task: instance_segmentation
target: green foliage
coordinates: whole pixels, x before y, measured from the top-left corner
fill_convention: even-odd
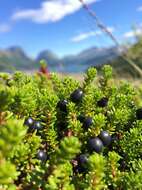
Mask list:
[[[108,185],[111,184],[112,184],[113,187],[116,188],[119,186],[120,180],[122,176],[121,177],[122,173],[121,175],[119,168],[119,164],[118,161],[120,160],[120,156],[115,152],[109,152],[108,157],[108,163],[109,163],[107,167],[108,167],[107,174],[107,181]]]
[[[18,175],[18,171],[17,173],[16,169],[15,165],[14,165],[7,161],[3,160],[1,160],[0,169],[1,173],[0,171],[0,185],[5,185],[12,184],[14,179],[16,179]]]
[[[55,74],[50,74],[50,79],[43,75],[34,74],[32,75],[27,75],[21,72],[16,72],[13,76],[5,73],[0,74],[0,170],[0,189],[5,190],[33,190],[37,189],[42,190],[105,190],[114,189],[119,190],[128,189],[142,189],[141,183],[142,179],[142,120],[138,119],[136,114],[137,110],[142,104],[141,98],[142,94],[141,87],[134,88],[132,85],[126,82],[122,82],[116,85],[113,79],[112,68],[107,65],[102,68],[102,75],[97,78],[97,72],[95,68],[89,68],[85,75],[84,82],[80,83],[72,78],[66,77],[62,79]],[[90,139],[96,137],[100,138],[103,147],[100,153],[90,148],[88,143]],[[70,96],[72,92],[79,88],[83,91],[83,96],[78,103],[73,103]],[[105,145],[100,136],[100,132],[104,130],[108,132],[111,137],[111,141],[110,145]],[[67,100],[66,111],[61,111],[58,102],[61,100]],[[91,124],[85,124],[84,118],[91,118]],[[24,122],[31,117],[33,124]],[[102,102],[102,107],[97,103],[101,100],[109,102]],[[82,154],[83,156],[82,160],[78,160]],[[83,115],[83,120],[78,118]],[[39,155],[40,150],[43,154]],[[37,121],[39,125],[36,126]]]
[[[89,159],[89,170],[91,171],[89,171],[87,176],[86,176],[88,183],[89,181],[88,185],[88,188],[85,189],[90,190],[98,190],[105,189],[107,187],[105,183],[105,168],[106,162],[103,156],[101,155],[93,154],[95,155],[91,155]]]
[[[92,83],[97,74],[97,70],[96,69],[92,67],[93,68],[90,68],[87,70],[84,82],[84,86],[87,86]]]
[[[5,158],[6,157],[7,157],[15,147],[17,145],[18,145],[23,138],[26,133],[26,129],[23,125],[23,121],[22,121],[15,119],[10,119],[12,120],[8,120],[5,124],[1,125],[0,136],[0,150]]]
[[[142,189],[142,182],[141,184],[142,178],[142,160],[137,160],[139,161],[135,161],[132,166],[132,168],[129,173],[127,171],[124,175],[123,184],[124,189],[128,189],[128,190],[132,189],[132,186],[134,190],[137,190]]]
[[[114,71],[116,77],[121,78],[119,77],[128,78],[139,78],[141,77],[137,71],[131,66],[130,65],[127,61],[122,58],[122,56],[120,56],[118,57],[107,64],[111,65]],[[134,44],[133,45],[129,44],[129,48],[128,46],[125,51],[123,56],[126,58],[131,59],[137,67],[138,66],[141,70],[142,68],[142,35],[138,36],[140,37],[134,36],[138,39],[136,39]],[[99,65],[98,67],[100,67]]]
[[[61,142],[60,145],[60,149],[57,150],[57,156],[58,160],[55,161],[58,162],[64,162],[64,161],[73,159],[78,152],[79,154],[80,148],[80,143],[78,139],[79,138],[74,137],[70,137],[70,138],[65,137]]]
[[[141,158],[142,146],[141,147],[142,143],[142,132],[141,128],[142,124],[141,122],[137,122],[133,127],[135,128],[130,129],[130,131],[126,133],[123,139],[120,143],[122,148],[124,152],[127,152],[128,158],[127,157],[128,161],[129,161],[136,159],[137,159]],[[127,142],[127,147],[126,145]]]

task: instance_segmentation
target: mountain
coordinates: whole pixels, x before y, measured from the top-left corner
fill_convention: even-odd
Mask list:
[[[116,47],[105,48],[101,48],[93,47],[85,50],[75,55],[69,55],[62,58],[59,58],[56,54],[49,50],[45,50],[39,53],[39,54],[36,59],[31,59],[20,47],[15,46],[2,50],[0,50],[0,71],[4,71],[19,70],[27,70],[25,71],[37,69],[39,66],[39,61],[43,59],[48,63],[48,66],[51,71],[66,72],[83,72],[90,66],[94,66],[99,65],[112,60],[120,55],[119,52]]]
[[[73,71],[80,72],[85,71],[88,67],[93,66],[100,65],[104,63],[112,60],[120,55],[120,54],[117,48],[116,47],[106,48],[99,48],[93,47],[88,49],[87,49],[83,51],[76,55],[72,56],[68,56],[64,57],[62,61],[64,66],[65,66],[65,70],[69,72],[75,72]]]
[[[70,72],[83,72],[90,66],[94,66],[105,63],[105,62],[110,61],[119,56],[120,54],[117,48],[116,47],[106,48],[101,48],[94,47],[87,49],[75,55],[69,55],[62,58],[60,58],[55,54],[52,52],[48,50],[46,50],[40,53],[37,58],[36,61],[39,62],[39,60],[44,59],[48,64],[49,68],[55,71]]]
[[[133,67],[121,56],[123,53],[123,57],[127,56],[129,58],[141,69],[142,69],[142,40],[141,38],[126,49],[122,47],[123,50],[120,55],[120,51],[115,47],[105,48],[101,48],[93,47],[85,50],[75,55],[69,55],[61,58],[56,55],[56,54],[49,50],[45,50],[39,53],[39,54],[36,59],[31,59],[21,48],[16,46],[5,49],[1,49],[0,52],[0,71],[6,71],[11,72],[17,70],[31,71],[35,70],[39,68],[39,62],[41,59],[45,59],[47,61],[48,65],[50,71],[65,72],[83,72],[90,66],[94,66],[98,68],[99,70],[103,63],[108,64],[110,64],[113,68],[117,76],[126,78],[127,77],[138,77],[138,72],[135,71],[134,67]]]
[[[0,71],[8,71],[8,72],[16,70],[14,69],[18,70],[29,70],[33,68],[35,64],[35,61],[31,59],[31,58],[27,56],[25,52],[19,47],[15,46],[8,48],[4,50],[0,50]]]
[[[45,50],[41,52],[40,52],[37,58],[36,59],[37,63],[38,62],[43,59],[47,61],[50,66],[56,66],[58,64],[59,60],[58,56],[56,54],[49,50]]]

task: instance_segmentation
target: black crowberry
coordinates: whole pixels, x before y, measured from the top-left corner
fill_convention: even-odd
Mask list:
[[[109,146],[111,142],[111,138],[110,134],[106,131],[101,131],[100,135],[99,136],[99,137],[102,141],[104,145],[105,146]]]
[[[92,125],[93,121],[94,120],[90,117],[86,117],[88,118],[85,118],[83,124],[83,128],[87,129]]]
[[[81,89],[77,89],[70,95],[72,96],[70,96],[72,101],[75,103],[77,103],[81,101],[83,96],[83,91]]]
[[[34,118],[33,120],[30,116],[30,118],[26,119],[24,123],[24,125],[29,126],[27,127],[32,127],[34,123]]]
[[[33,125],[32,124],[32,129],[37,130],[39,130],[43,128],[43,127],[39,121],[35,121]]]
[[[136,116],[137,120],[142,120],[142,108],[140,108],[136,110]]]
[[[104,97],[98,101],[97,104],[99,107],[103,107],[102,108],[107,106],[108,104],[108,98]]]
[[[81,154],[81,156],[80,154],[78,158],[77,161],[78,159],[78,163],[80,166],[84,166],[88,161],[88,159],[86,155],[85,154]]]
[[[57,106],[61,111],[66,112],[67,112],[67,107],[68,101],[66,100],[60,100],[57,105]]]
[[[84,174],[87,172],[87,168],[83,167],[78,165],[78,166],[75,167],[75,171],[76,169],[75,173]]]
[[[102,151],[103,147],[103,142],[99,139],[101,138],[96,137],[94,138],[89,139],[88,144],[89,150],[94,151],[98,153],[100,153]]]
[[[37,159],[43,161],[43,162],[47,160],[47,156],[46,152],[42,151],[44,150],[39,150],[37,154]]]
[[[73,166],[73,172],[77,174],[77,173],[84,174],[88,171],[87,167],[85,167],[85,165],[87,162],[88,161],[86,155],[82,155],[84,154],[80,155],[77,159],[78,160],[72,160],[72,162],[71,162]]]

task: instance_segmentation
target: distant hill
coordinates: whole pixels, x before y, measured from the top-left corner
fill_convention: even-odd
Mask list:
[[[75,55],[69,55],[62,58],[60,58],[53,52],[49,50],[45,50],[39,53],[39,54],[36,59],[32,59],[19,47],[16,46],[0,50],[0,71],[5,71],[24,70],[28,71],[36,69],[40,66],[38,64],[41,59],[43,59],[47,61],[49,69],[52,71],[73,72],[83,72],[90,66],[94,66],[102,64],[106,62],[110,61],[119,56],[119,53],[116,47],[105,48],[101,48],[93,47],[85,50]]]
[[[53,67],[58,65],[59,60],[60,60],[58,56],[56,54],[49,50],[45,50],[41,52],[40,52],[36,59],[37,63],[38,62],[43,59],[47,61],[49,65]]]
[[[74,72],[74,70],[78,71],[85,71],[88,67],[93,66],[102,65],[103,63],[111,61],[120,55],[120,54],[117,48],[116,47],[104,48],[99,48],[93,47],[86,50],[85,50],[74,56],[67,56],[63,58],[63,62],[65,66],[66,71],[70,72]]]
[[[33,69],[31,68],[35,67],[35,61],[33,60],[25,54],[25,53],[20,47],[14,46],[16,47],[11,47],[4,50],[0,50],[0,71],[6,71],[10,72],[8,71],[21,70],[26,70],[24,69],[28,70]]]

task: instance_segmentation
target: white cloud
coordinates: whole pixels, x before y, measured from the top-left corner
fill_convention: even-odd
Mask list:
[[[138,12],[141,12],[142,10],[142,6],[139,6],[137,9]]]
[[[126,38],[132,38],[136,36],[137,35],[142,35],[142,28],[140,27],[141,28],[137,28],[137,29],[133,31],[129,31],[125,33],[124,33],[123,37]]]
[[[10,31],[11,30],[11,26],[7,24],[0,24],[0,33],[5,33]]]
[[[79,42],[89,38],[93,36],[96,36],[104,34],[101,32],[103,31],[97,30],[96,31],[92,31],[84,33],[78,34],[80,35],[75,36],[72,38],[71,39],[72,42]],[[114,27],[109,27],[107,28],[110,32],[114,32],[115,28],[114,30]]]
[[[65,16],[73,13],[79,10],[82,6],[79,0],[55,0],[49,1],[45,0],[47,1],[41,3],[41,5],[39,9],[29,9],[19,10],[15,12],[12,16],[12,20],[19,20],[26,19],[31,20],[34,22],[38,23],[42,23],[55,22],[60,20],[65,17]],[[84,0],[85,3],[89,4],[94,3],[99,1],[101,0]]]
[[[93,36],[100,35],[101,33],[101,31],[95,31],[97,32],[91,31],[90,32],[84,33],[78,34],[80,35],[75,36],[70,40],[73,42],[79,42],[89,38]]]
[[[124,38],[130,38],[134,37],[134,32],[133,31],[129,31],[129,32],[124,33],[123,37],[124,35]]]

